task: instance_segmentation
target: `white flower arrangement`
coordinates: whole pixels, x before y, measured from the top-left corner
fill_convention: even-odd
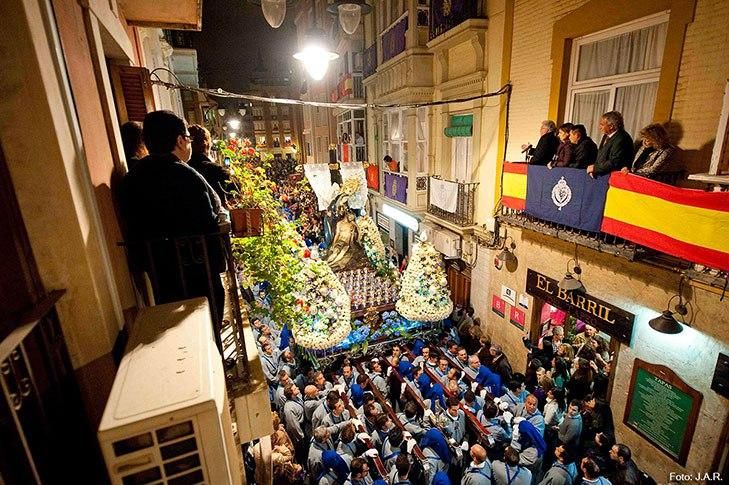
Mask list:
[[[298,274],[299,284],[299,290],[295,293],[296,303],[307,317],[293,325],[292,332],[298,345],[311,349],[328,349],[342,342],[347,336],[351,329],[351,305],[349,297],[344,287],[328,265],[320,260],[306,260],[304,269]]]
[[[396,310],[404,317],[410,320],[426,322],[440,321],[448,317],[452,312],[453,307],[441,258],[441,254],[428,242],[420,242],[413,246],[412,256],[401,280],[400,298],[396,304]]]
[[[387,256],[385,247],[376,224],[370,216],[365,215],[356,219],[356,224],[360,234],[365,253],[370,263],[378,276],[389,276],[396,280],[399,275]]]

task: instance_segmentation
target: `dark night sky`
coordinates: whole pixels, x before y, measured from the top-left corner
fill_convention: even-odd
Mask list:
[[[213,88],[220,87],[227,90],[237,92],[245,91],[248,73],[257,67],[259,51],[269,72],[279,71],[283,74],[296,67],[292,56],[296,47],[296,32],[294,22],[294,8],[289,8],[283,25],[277,29],[271,28],[265,20],[259,6],[251,4],[246,0],[203,0],[202,32],[194,34],[194,44],[198,51],[198,60],[200,80],[206,87]]]

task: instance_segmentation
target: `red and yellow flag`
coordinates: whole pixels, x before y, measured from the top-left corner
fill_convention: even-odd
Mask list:
[[[527,182],[527,172],[528,164],[522,163],[505,162],[503,172],[502,195],[501,201],[504,206],[517,210],[524,210],[526,204]]]
[[[601,231],[686,260],[721,270],[729,270],[729,192],[708,192],[671,186],[638,176],[614,172],[610,179]]]

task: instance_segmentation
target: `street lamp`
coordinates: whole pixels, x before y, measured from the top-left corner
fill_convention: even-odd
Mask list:
[[[345,32],[350,35],[356,31],[359,25],[362,15],[366,15],[370,13],[372,9],[370,5],[366,4],[364,0],[337,0],[327,7],[327,11],[331,14],[338,16],[340,25]]]
[[[261,5],[262,11],[265,18],[269,25],[274,28],[279,28],[285,19],[287,6],[291,6],[293,4],[293,0],[249,0],[252,4]]]
[[[315,28],[309,32],[304,48],[292,56],[302,62],[308,74],[315,80],[320,80],[324,78],[330,61],[337,59],[340,56],[335,52],[329,50],[325,33],[321,29]]]

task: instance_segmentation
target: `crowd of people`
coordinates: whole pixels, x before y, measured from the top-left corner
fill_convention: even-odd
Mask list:
[[[492,484],[505,485],[640,484],[650,480],[638,470],[628,447],[615,441],[613,417],[605,397],[611,357],[596,329],[587,325],[568,343],[562,326],[553,326],[536,344],[524,339],[530,358],[526,373],[515,372],[501,347],[484,336],[472,308],[457,308],[435,341],[392,342],[384,352],[373,352],[357,360],[344,355],[321,371],[297,363],[287,331],[278,332],[267,318],[253,318],[252,325],[261,351],[274,414],[273,461],[274,483],[343,484]],[[265,292],[258,291],[255,306],[266,306]]]
[[[670,144],[668,133],[662,125],[657,123],[650,124],[639,131],[640,145],[635,149],[632,137],[624,130],[624,121],[621,113],[613,110],[602,115],[598,126],[602,136],[599,146],[589,137],[584,125],[580,124],[565,123],[557,127],[553,121],[545,120],[540,127],[540,137],[536,147],[529,144],[522,145],[522,149],[531,164],[546,166],[550,168],[561,167],[582,169],[593,176],[605,174],[615,171],[635,174],[649,178],[661,178],[664,174],[677,172],[675,157],[677,148]]]

